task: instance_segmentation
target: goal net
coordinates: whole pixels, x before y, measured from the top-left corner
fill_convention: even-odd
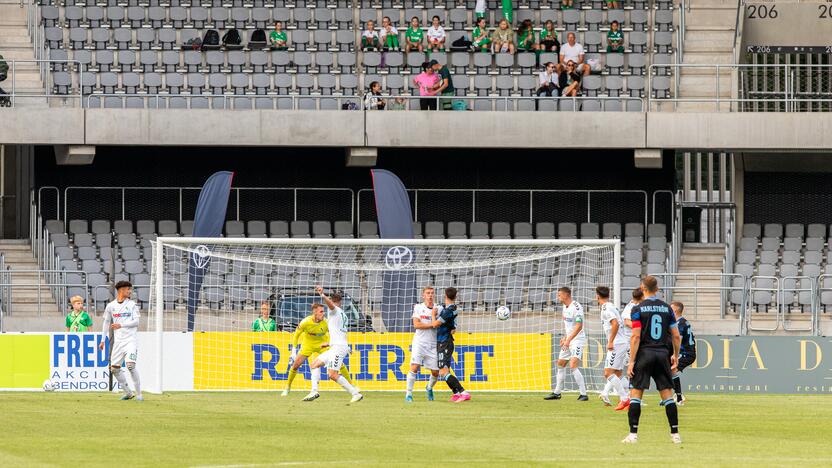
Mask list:
[[[161,365],[192,358],[194,390],[282,390],[286,386],[292,334],[299,322],[310,314],[312,303],[322,301],[314,291],[317,284],[329,292],[340,292],[349,321],[349,343],[352,350],[347,362],[352,380],[362,390],[404,390],[411,356],[413,306],[421,301],[424,286],[435,287],[437,303],[443,304],[444,287],[456,287],[461,311],[457,323],[452,371],[466,388],[475,391],[548,391],[554,387],[559,341],[565,332],[556,290],[564,285],[572,289],[572,297],[584,306],[587,339],[581,367],[590,392],[603,388],[604,339],[594,289],[600,285],[609,286],[615,301],[620,304],[619,240],[468,240],[228,239],[160,238],[154,247],[149,326],[161,342],[164,331],[192,336],[193,356],[178,355],[174,350],[161,350],[156,363],[161,378]],[[311,377],[308,362],[302,365],[291,389],[308,392]],[[503,304],[512,310],[508,320],[500,320],[494,311]],[[341,389],[322,372],[321,390]],[[276,322],[276,332],[255,332],[271,319]],[[566,390],[577,389],[569,373]],[[429,373],[424,368],[418,378],[426,381]],[[261,308],[269,309],[266,321],[261,318]]]

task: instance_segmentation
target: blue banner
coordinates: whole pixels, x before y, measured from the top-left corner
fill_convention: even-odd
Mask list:
[[[210,176],[201,189],[194,218],[193,237],[220,237],[224,226],[232,181],[234,172],[222,171]],[[188,312],[188,331],[194,331],[195,311],[199,301],[202,283],[210,261],[210,249],[203,245],[198,245],[189,258],[188,300],[187,306]]]
[[[416,271],[415,252],[403,242],[403,245],[385,248],[381,253],[387,267],[383,275],[382,316],[387,332],[413,332],[411,317],[413,304],[417,301]],[[399,178],[388,170],[371,170],[373,180],[375,201],[380,237],[384,239],[413,239],[412,213],[408,194],[405,187]]]

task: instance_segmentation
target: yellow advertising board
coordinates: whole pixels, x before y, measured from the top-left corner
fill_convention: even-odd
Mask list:
[[[285,388],[288,373],[288,361],[290,350],[290,334],[285,332],[266,333],[250,332],[207,332],[194,334],[194,390],[275,390]],[[551,334],[511,333],[462,333],[456,335],[453,372],[468,390],[548,390],[551,385],[552,339]],[[362,390],[400,390],[404,388],[411,355],[410,349],[413,333],[352,333],[348,335],[352,351],[347,361],[353,382]],[[310,373],[308,363],[303,363],[292,389],[309,389]],[[324,372],[320,389],[339,389],[338,385],[326,380]],[[427,380],[428,373],[423,369],[419,379]]]

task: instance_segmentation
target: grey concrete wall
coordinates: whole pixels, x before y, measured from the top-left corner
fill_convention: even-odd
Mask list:
[[[438,146],[444,147],[523,148],[642,148],[645,144],[645,113],[561,112],[540,113],[536,112],[370,112],[366,113],[367,142],[368,146],[389,147],[415,147]]]
[[[419,112],[266,111],[89,109],[19,109],[0,109],[0,144],[149,145],[181,146],[196,145],[376,147],[425,147],[588,148],[642,148],[769,152],[818,151],[827,152],[832,145],[832,113],[657,113]]]
[[[83,144],[85,132],[84,109],[18,109],[0,108],[0,144]]]

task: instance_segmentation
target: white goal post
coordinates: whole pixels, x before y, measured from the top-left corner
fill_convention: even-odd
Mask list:
[[[588,340],[582,363],[588,388],[593,392],[603,388],[603,361],[605,347],[594,287],[609,286],[614,304],[621,304],[621,244],[619,239],[537,240],[435,240],[160,237],[154,242],[148,329],[155,334],[154,371],[159,392],[170,389],[163,383],[163,369],[177,363],[193,368],[193,390],[282,390],[285,386],[292,331],[320,298],[313,292],[316,285],[344,296],[343,307],[350,319],[349,338],[352,351],[347,362],[354,383],[363,390],[403,390],[410,359],[410,345],[413,334],[411,314],[425,286],[435,287],[436,302],[442,305],[444,288],[456,287],[461,311],[457,324],[453,373],[471,391],[548,391],[553,387],[559,340],[564,331],[556,295],[558,287],[571,287],[574,299],[584,306]],[[192,339],[192,356],[164,352],[165,335],[175,334]],[[276,321],[277,332],[252,331],[262,308],[268,308],[268,318]],[[309,367],[302,365],[292,390],[308,391]],[[513,311],[507,320],[499,320],[494,311],[503,304]],[[323,378],[321,390],[340,388]],[[576,389],[569,376],[567,390]],[[419,379],[428,379],[424,368]]]

